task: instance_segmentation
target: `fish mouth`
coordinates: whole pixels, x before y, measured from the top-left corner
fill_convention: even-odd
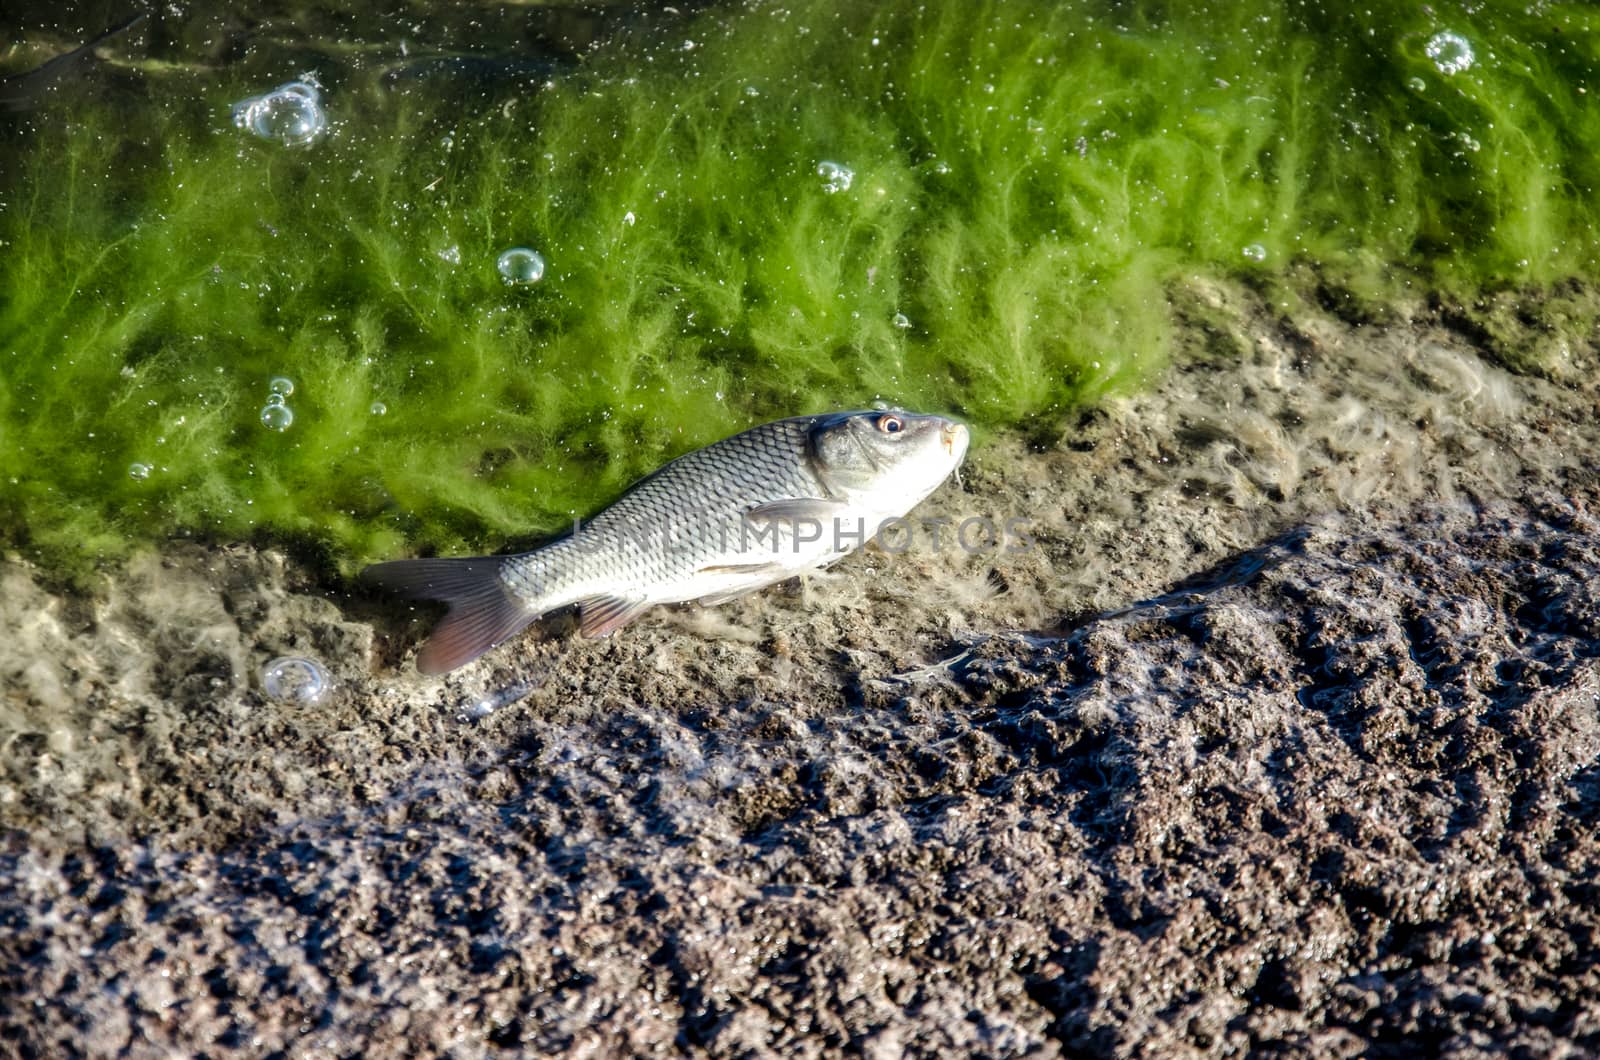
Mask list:
[[[969,441],[969,432],[963,424],[948,421],[943,425],[940,442],[952,458],[959,458],[959,454],[964,454]]]

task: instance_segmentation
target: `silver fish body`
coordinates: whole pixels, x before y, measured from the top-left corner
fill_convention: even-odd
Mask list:
[[[585,635],[606,636],[654,605],[694,601],[714,605],[832,562],[870,540],[884,521],[903,516],[948,477],[965,454],[969,436],[964,426],[942,417],[893,410],[822,414],[770,422],[673,460],[631,487],[621,498],[571,535],[536,551],[510,556],[393,561],[363,571],[365,579],[412,597],[445,600],[452,608],[418,656],[418,670],[436,674],[454,669],[509,638],[539,616],[577,604]]]

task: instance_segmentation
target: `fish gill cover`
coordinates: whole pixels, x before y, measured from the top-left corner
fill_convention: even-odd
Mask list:
[[[182,34],[149,35],[172,55],[122,70],[138,91],[66,94],[10,123],[0,164],[0,542],[67,573],[172,532],[231,538],[263,532],[317,544],[341,568],[415,549],[480,550],[566,525],[666,458],[770,417],[885,400],[957,414],[984,428],[1059,425],[1063,413],[1144,381],[1162,363],[1172,283],[1189,274],[1247,274],[1278,290],[1289,268],[1309,268],[1374,306],[1406,287],[1461,291],[1595,276],[1600,119],[1590,98],[1600,13],[1577,3],[1451,4],[1327,12],[1319,4],[888,3],[807,0],[631,17],[575,61],[381,65],[419,47],[399,18],[345,48],[246,47],[236,63],[185,64]],[[247,109],[314,64],[318,78],[298,95]]]

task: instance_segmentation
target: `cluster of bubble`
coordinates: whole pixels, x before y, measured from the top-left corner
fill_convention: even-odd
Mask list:
[[[280,376],[269,380],[269,394],[260,413],[261,424],[269,429],[280,432],[286,431],[293,423],[294,415],[286,400],[294,392],[294,384],[290,379]]]
[[[543,277],[545,270],[545,261],[539,253],[526,247],[512,247],[501,253],[497,261],[497,268],[504,282],[511,286],[528,286],[538,283]]]
[[[331,687],[331,680],[325,669],[315,660],[298,656],[287,656],[273,659],[262,668],[260,677],[262,689],[268,698],[277,703],[307,705],[318,703]]]
[[[854,173],[852,169],[840,163],[825,160],[818,163],[815,173],[824,180],[823,191],[829,195],[849,190],[854,180]]]
[[[320,99],[320,90],[310,75],[303,75],[302,79],[282,85],[267,93],[235,103],[231,112],[235,125],[259,137],[290,147],[310,145],[327,130],[328,121]]]
[[[1464,37],[1452,31],[1442,30],[1429,39],[1425,47],[1426,54],[1440,72],[1448,76],[1463,72],[1472,67],[1475,61],[1475,56],[1471,43]]]

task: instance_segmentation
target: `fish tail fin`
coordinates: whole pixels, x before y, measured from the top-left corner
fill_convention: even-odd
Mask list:
[[[361,580],[409,598],[435,600],[447,603],[451,609],[433,631],[416,658],[417,670],[427,674],[441,674],[463,666],[520,631],[540,615],[510,594],[500,575],[505,557],[474,557],[398,560],[371,565],[362,571]]]

